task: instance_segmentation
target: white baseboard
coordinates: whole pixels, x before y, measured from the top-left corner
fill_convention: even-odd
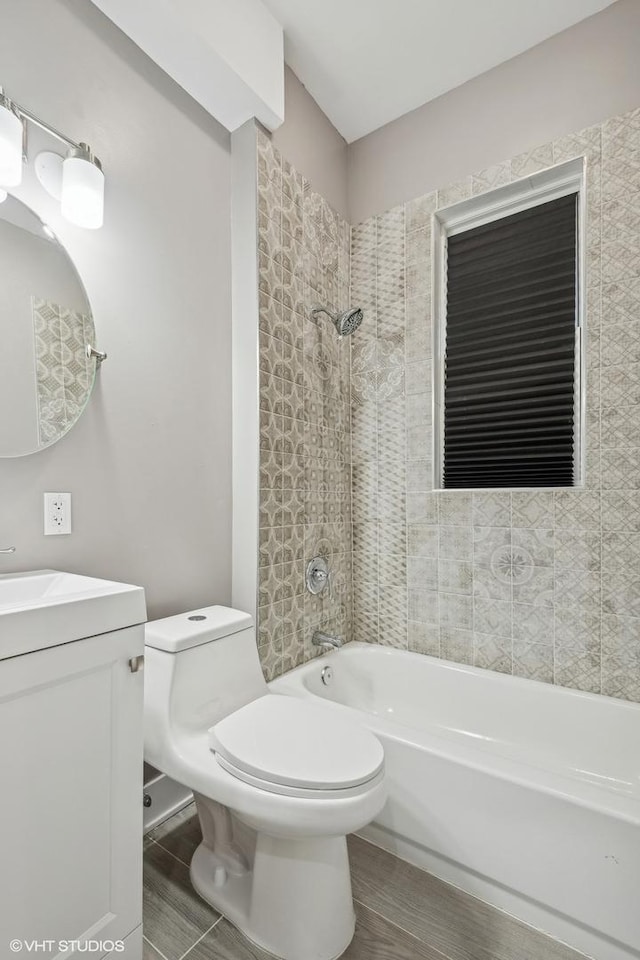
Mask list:
[[[190,803],[193,799],[192,792],[186,787],[169,778],[164,773],[160,773],[144,785],[145,804],[144,809],[144,832],[146,833]]]

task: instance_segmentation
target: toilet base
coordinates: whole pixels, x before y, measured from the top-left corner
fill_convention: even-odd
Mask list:
[[[255,944],[282,960],[333,960],[341,955],[352,940],[355,925],[346,837],[336,837],[295,840],[277,838],[258,833],[253,864],[246,872],[231,873],[221,866],[220,857],[203,841],[194,853],[190,870],[192,884],[201,897],[221,913]]]

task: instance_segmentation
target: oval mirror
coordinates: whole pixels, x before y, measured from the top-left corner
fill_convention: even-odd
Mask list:
[[[28,206],[10,195],[0,205],[0,457],[19,457],[44,449],[63,437],[80,417],[90,396],[95,377],[96,361],[87,356],[86,347],[95,343],[94,325],[87,296],[78,274],[66,251],[51,231]]]

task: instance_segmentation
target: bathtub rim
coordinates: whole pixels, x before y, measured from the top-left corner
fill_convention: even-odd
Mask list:
[[[501,755],[498,751],[475,749],[443,731],[421,731],[414,727],[341,702],[319,696],[304,684],[303,678],[322,663],[326,665],[337,662],[345,654],[362,653],[378,656],[406,655],[428,661],[435,667],[506,682],[530,689],[532,684],[550,694],[596,702],[605,701],[636,714],[640,724],[640,704],[633,702],[514,676],[409,651],[353,641],[336,650],[321,654],[285,673],[267,684],[273,693],[314,698],[339,711],[347,711],[346,716],[368,726],[374,734],[407,744],[483,773],[489,772],[496,777],[538,790],[562,800],[576,804],[598,813],[611,815],[635,826],[640,826],[640,792],[625,793],[612,787],[581,778],[571,773]]]

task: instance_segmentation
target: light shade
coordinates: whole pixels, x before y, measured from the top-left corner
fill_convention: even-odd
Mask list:
[[[0,188],[0,203],[4,202],[7,198],[8,195],[6,190]]]
[[[85,153],[73,152],[63,161],[61,208],[63,216],[72,223],[87,229],[96,229],[102,227],[104,210],[104,177],[98,161],[88,151]]]
[[[22,162],[23,128],[21,119],[7,106],[0,97],[0,183],[3,187],[20,185],[22,177]]]

